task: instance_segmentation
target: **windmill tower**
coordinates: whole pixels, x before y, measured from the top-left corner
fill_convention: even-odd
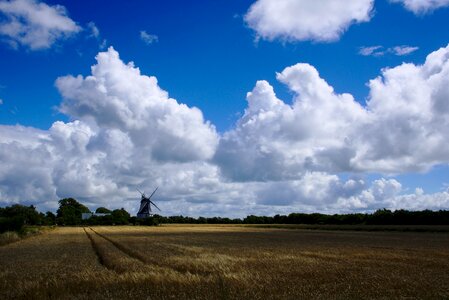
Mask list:
[[[142,193],[142,192],[138,190],[141,194],[141,202],[139,210],[137,214],[137,218],[147,218],[151,216],[152,216],[152,212],[151,205],[152,205],[158,209],[160,212],[160,209],[156,206],[154,202],[151,201],[151,197],[154,195],[158,188],[158,186],[149,197],[146,197],[145,193]]]

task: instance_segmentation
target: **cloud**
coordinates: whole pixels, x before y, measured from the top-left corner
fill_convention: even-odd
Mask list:
[[[332,87],[320,77],[317,70],[309,64],[298,64],[287,68],[277,75],[278,80],[287,85],[295,95],[292,106],[277,98],[271,85],[265,81],[258,81],[253,91],[247,94],[248,107],[243,117],[237,122],[236,128],[224,134],[216,153],[215,160],[221,167],[224,174],[234,180],[245,181],[266,181],[299,178],[306,170],[338,172],[352,169],[350,159],[356,155],[356,150],[351,144],[352,131],[356,129],[353,124],[363,124],[368,118],[368,112],[349,94],[336,94]]]
[[[100,36],[100,32],[98,28],[94,22],[90,22],[87,24],[87,28],[90,32],[89,37],[98,38]]]
[[[57,204],[56,199],[72,196],[93,208],[97,206],[124,207],[132,211],[136,210],[137,188],[149,190],[159,185],[158,199],[184,203],[206,198],[210,190],[218,190],[218,168],[206,162],[214,154],[218,136],[213,126],[204,120],[201,111],[177,102],[158,86],[156,78],[143,75],[132,63],[126,64],[121,61],[118,54],[112,47],[106,52],[100,52],[97,57],[97,64],[92,67],[92,76],[65,76],[57,79],[56,84],[63,97],[60,109],[74,120],[69,122],[56,121],[48,131],[18,126],[0,126],[0,161],[5,162],[0,167],[0,200],[5,204],[27,200],[45,209],[54,208]],[[162,203],[161,208],[167,209]]]
[[[353,160],[355,168],[359,167],[365,170],[372,170],[396,173],[411,171],[428,171],[432,166],[448,163],[449,157],[442,150],[444,141],[449,137],[449,131],[447,130],[449,109],[446,99],[449,95],[449,90],[447,86],[449,79],[449,46],[429,54],[423,65],[403,64],[397,67],[383,70],[381,77],[371,80],[369,84],[370,92],[367,108],[371,116],[371,121],[360,128],[362,134],[358,140],[358,153]]]
[[[404,56],[412,53],[418,50],[420,48],[418,47],[404,45],[400,46],[396,46],[385,49],[384,48],[383,46],[378,45],[376,46],[360,47],[358,53],[363,56],[371,56],[378,57],[383,56],[388,53],[395,54],[393,55],[400,56]]]
[[[54,188],[51,177],[52,171],[52,164],[46,163],[51,160],[51,155],[43,144],[43,142],[48,136],[47,132],[32,128],[28,128],[20,126],[0,126],[0,133],[2,142],[0,144],[0,160],[2,163],[0,169],[0,199],[6,204],[18,201],[23,201],[35,199],[39,199],[38,203],[51,199],[55,199],[54,194]]]
[[[101,38],[100,30],[94,22],[88,22],[86,26],[87,28],[88,33],[87,38],[91,38],[97,40],[99,48],[100,49],[105,49],[107,46],[107,40],[103,38]]]
[[[345,197],[338,197],[338,200],[332,204],[333,209],[337,208],[337,210],[344,211],[372,211],[378,209],[385,208],[395,210],[399,209],[418,210],[430,209],[437,210],[446,209],[449,204],[449,195],[448,191],[431,194],[425,194],[421,188],[417,188],[414,193],[405,194],[401,184],[396,179],[390,179],[380,178],[372,182],[370,186],[365,188]]]
[[[390,48],[390,52],[391,50],[394,54],[398,56],[402,56],[410,54],[418,50],[419,48],[420,47],[404,46],[395,46],[397,47]]]
[[[411,194],[403,194],[402,185],[394,179],[379,178],[370,183],[358,178],[342,180],[336,175],[323,172],[308,172],[294,180],[262,182],[230,182],[221,177],[219,169],[210,163],[200,162],[158,162],[139,155],[139,151],[126,134],[114,129],[94,129],[81,121],[68,122],[57,122],[47,131],[21,126],[0,126],[1,141],[0,146],[0,201],[3,206],[19,202],[37,205],[39,209],[57,209],[57,199],[64,197],[74,197],[93,209],[100,206],[113,208],[122,207],[135,214],[140,203],[136,188],[148,191],[157,186],[161,187],[155,198],[164,215],[179,214],[197,216],[220,216],[242,217],[248,214],[271,215],[278,213],[287,214],[293,212],[364,212],[381,208],[400,209],[443,209],[449,205],[449,193],[425,194],[421,189]]]
[[[90,75],[66,76],[57,78],[56,85],[62,97],[60,111],[68,116],[69,122],[56,121],[47,131],[29,127],[0,125],[0,201],[4,206],[17,202],[37,204],[40,209],[56,209],[58,198],[75,197],[93,209],[99,206],[114,208],[123,207],[133,213],[138,209],[139,197],[136,188],[148,191],[160,185],[155,199],[165,214],[244,216],[248,214],[267,214],[301,212],[362,212],[382,208],[401,209],[443,209],[449,206],[449,195],[447,191],[429,194],[418,188],[411,193],[389,174],[428,170],[433,166],[449,162],[446,144],[448,139],[449,45],[430,54],[423,65],[406,64],[383,70],[380,76],[369,82],[370,93],[365,105],[359,104],[350,94],[338,93],[323,79],[315,68],[308,64],[296,64],[277,74],[277,78],[293,92],[291,105],[277,97],[268,81],[259,81],[247,97],[248,107],[233,129],[219,135],[212,124],[204,120],[201,111],[172,99],[159,86],[155,77],[144,75],[131,63],[125,64],[113,48],[98,54]],[[365,172],[373,174],[384,173],[369,182],[365,179]],[[341,172],[351,174],[349,179],[342,179]]]
[[[0,13],[4,16],[3,20],[0,24],[0,34],[12,47],[16,48],[20,45],[33,50],[49,49],[56,41],[65,39],[79,32],[81,29],[73,20],[68,17],[65,7],[58,5],[50,6],[44,3],[33,0],[13,0],[11,1],[0,1]]]
[[[3,99],[0,98],[0,105],[4,104],[3,103]]]
[[[0,126],[0,162],[0,203],[4,205],[25,201],[35,204],[41,209],[56,209],[58,199],[65,197],[74,197],[93,209],[99,206],[104,206],[112,208],[124,207],[134,214],[138,207],[139,195],[135,188],[148,191],[157,186],[161,186],[155,198],[164,214],[174,213],[197,214],[195,204],[204,207],[203,213],[216,205],[223,207],[230,204],[237,205],[246,194],[242,186],[237,189],[234,184],[228,184],[220,181],[218,168],[204,161],[179,162],[175,161],[159,161],[153,158],[144,146],[136,144],[129,134],[117,129],[100,126],[78,120],[71,122],[55,122],[49,130],[38,130],[33,128],[18,126]],[[142,137],[140,143],[146,143],[151,140],[151,135]]]
[[[146,31],[142,30],[141,32],[140,30],[140,37],[143,42],[148,45],[155,43],[157,43],[159,39],[157,35],[152,34],[148,34]]]
[[[414,14],[419,15],[425,14],[433,11],[437,9],[449,6],[449,0],[390,0],[390,2],[395,3],[400,3],[408,10],[413,12]]]
[[[449,106],[447,100],[449,96],[449,46],[430,54],[423,65],[405,64],[389,69],[384,69],[381,76],[369,82],[370,93],[365,106],[360,105],[350,94],[339,94],[322,78],[313,66],[306,64],[298,64],[287,68],[277,75],[278,80],[287,85],[294,95],[292,105],[277,98],[271,85],[265,81],[259,81],[254,88],[247,96],[248,106],[242,118],[238,120],[234,129],[223,134],[215,156],[215,161],[220,167],[225,176],[236,181],[276,181],[300,178],[306,171],[317,171],[334,173],[345,172],[371,172],[389,174],[395,174],[413,171],[424,172],[439,164],[448,164],[449,154],[443,150],[449,137]]]
[[[372,46],[366,47],[364,46],[359,48],[359,52],[358,53],[363,56],[383,56],[385,53],[385,51],[380,49],[383,49],[383,46],[376,45],[378,46]]]
[[[271,41],[277,39],[285,41],[304,41],[309,40],[313,41],[326,42],[338,40],[343,33],[354,23],[368,22],[371,18],[374,0],[347,0],[343,6],[340,1],[332,0],[315,1],[301,0],[259,0],[252,4],[244,18],[248,26],[256,31],[258,37]]]
[[[107,39],[103,39],[99,45],[99,48],[103,50],[107,47],[108,43]]]
[[[155,159],[180,161],[203,160],[213,157],[218,140],[214,125],[204,121],[202,113],[199,109],[178,103],[175,99],[169,98],[168,93],[160,88],[155,77],[151,77],[140,74],[140,70],[132,63],[124,64],[120,59],[118,53],[111,46],[107,52],[102,52],[97,55],[97,64],[92,67],[92,75],[85,77],[79,75],[75,77],[70,75],[58,78],[56,82],[57,87],[63,97],[63,101],[60,107],[60,111],[80,120],[93,121],[99,126],[117,129],[129,135],[132,141]]]
[[[394,210],[399,209],[419,210],[428,209],[438,210],[447,208],[449,204],[449,191],[438,192],[433,194],[426,194],[421,188],[417,188],[414,193],[405,193],[401,183],[394,179],[379,178],[369,183],[361,179],[349,179],[343,182],[338,176],[320,172],[308,172],[300,180],[273,182],[256,185],[254,198],[257,204],[255,206],[258,211],[271,210],[275,213],[282,213],[287,214],[293,211],[312,212],[319,211],[329,213],[356,212],[365,212],[385,208]]]

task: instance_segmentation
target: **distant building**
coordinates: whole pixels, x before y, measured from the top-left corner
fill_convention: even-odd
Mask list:
[[[137,214],[137,218],[142,219],[150,217],[153,215],[152,212],[151,205],[152,205],[158,209],[160,212],[160,210],[152,200],[151,202],[151,197],[154,195],[158,188],[158,186],[149,197],[147,197],[144,195],[146,194],[141,192],[141,199],[140,206],[139,210]]]
[[[110,215],[110,213],[82,213],[82,220],[85,220],[91,218],[93,216],[101,217]]]

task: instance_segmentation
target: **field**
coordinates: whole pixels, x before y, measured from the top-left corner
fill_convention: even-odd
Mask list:
[[[125,226],[121,227],[60,227],[26,239],[0,247],[0,299],[217,299],[389,299],[393,298],[410,299],[449,299],[449,234],[442,232],[374,232],[292,229],[231,226],[171,226],[154,227]]]

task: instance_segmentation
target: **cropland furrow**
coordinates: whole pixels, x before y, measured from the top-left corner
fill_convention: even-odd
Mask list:
[[[135,250],[129,248],[121,243],[114,240],[92,228],[90,228],[94,233],[108,241],[120,250],[131,257],[134,258],[151,267],[158,267],[172,270],[183,274],[187,273],[200,275],[204,276],[215,275],[220,272],[221,267],[214,264],[211,265],[208,259],[211,254],[204,253],[200,255],[194,251],[189,251],[183,247],[178,245],[169,247],[171,245],[165,244],[162,250],[159,244],[153,243],[152,244],[153,253],[148,253],[148,249],[139,247]],[[190,259],[186,261],[185,259],[179,259],[179,256],[167,258],[157,257],[164,251],[168,251],[184,255],[189,255]]]
[[[89,228],[100,237],[108,241],[118,249],[124,253],[132,258],[136,259],[148,266],[154,268],[162,268],[170,270],[174,272],[185,273],[197,274],[202,275],[211,275],[212,271],[201,272],[200,270],[186,268],[177,264],[168,264],[165,262],[152,259],[150,255],[145,255],[145,251],[141,253],[131,249],[116,241],[97,231],[92,228]]]
[[[99,264],[97,258],[93,252],[92,247],[82,228],[59,227],[22,240],[18,243],[10,244],[0,248],[0,299],[88,299],[79,295],[89,294],[99,284],[94,282],[100,273],[105,278],[115,272],[109,271]]]
[[[85,228],[83,228],[83,229],[87,236],[90,241],[91,244],[94,252],[97,257],[98,260],[100,264],[106,267],[106,266],[103,259],[102,255],[100,253],[99,249],[97,245],[94,241],[90,234],[87,232]]]
[[[140,261],[130,256],[118,248],[106,239],[97,234],[90,234],[86,231],[87,235],[91,241],[94,251],[97,255],[102,265],[109,269],[119,273],[145,271],[144,267]],[[90,228],[94,233],[96,232]]]
[[[121,244],[98,232],[91,228],[90,228],[95,234],[111,243],[114,246],[125,254],[144,263],[146,263],[145,258],[144,256],[137,252],[132,250]]]

